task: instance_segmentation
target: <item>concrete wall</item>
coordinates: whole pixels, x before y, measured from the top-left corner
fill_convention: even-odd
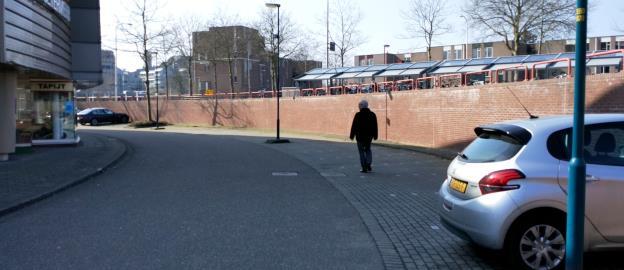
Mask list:
[[[380,130],[380,139],[421,146],[459,149],[474,137],[473,128],[477,125],[499,121],[529,117],[510,92],[512,90],[532,113],[538,115],[571,114],[573,110],[573,80],[552,79],[538,81],[479,86],[398,92],[393,92],[388,98],[386,107],[386,95],[382,93],[323,97],[287,98],[281,99],[281,125],[283,129],[316,133],[348,136],[352,118],[356,112],[358,101],[363,98],[368,99],[371,109],[377,114]],[[218,100],[216,124],[227,126],[275,129],[275,99],[250,99],[248,100]],[[616,73],[587,76],[587,112],[624,112],[624,73]],[[161,118],[170,123],[181,123],[195,125],[212,125],[215,108],[214,100],[190,101],[171,101],[163,102]],[[109,107],[115,110],[128,113],[136,120],[145,119],[146,101],[130,101],[126,102],[79,102],[79,108],[99,106]]]

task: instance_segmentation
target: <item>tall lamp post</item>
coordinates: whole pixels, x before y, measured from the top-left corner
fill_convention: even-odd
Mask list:
[[[154,69],[155,72],[154,75],[156,86],[156,127],[154,128],[155,130],[162,129],[159,125],[159,75],[158,68]],[[158,52],[153,52],[156,63],[158,63],[158,57],[157,59]],[[160,66],[159,64],[158,67]]]
[[[276,134],[276,138],[265,141],[268,143],[289,143],[290,141],[286,139],[281,139],[280,136],[280,96],[281,92],[280,81],[280,63],[279,59],[280,49],[280,14],[279,10],[281,5],[274,3],[265,3],[266,7],[271,8],[277,8],[277,33],[274,38],[277,38],[277,52],[275,56],[276,58],[276,88],[277,86],[276,95],[277,105]]]
[[[467,59],[468,42],[469,26],[468,20],[466,16],[462,15],[459,17],[464,18],[464,19],[466,23],[466,35],[465,40],[464,55],[464,59]]]

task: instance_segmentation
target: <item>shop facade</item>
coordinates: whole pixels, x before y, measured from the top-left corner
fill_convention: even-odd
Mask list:
[[[27,147],[35,145],[64,144],[77,144],[80,139],[76,132],[74,90],[78,87],[97,85],[101,80],[99,0],[70,1],[62,0],[6,0],[0,3],[3,12],[0,19],[0,26],[3,34],[0,41],[0,161],[9,159],[9,155],[15,152],[16,147]]]

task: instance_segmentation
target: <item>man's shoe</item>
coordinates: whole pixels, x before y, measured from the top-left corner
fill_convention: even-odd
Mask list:
[[[361,169],[360,172],[362,173],[366,173],[369,171],[366,169]]]
[[[368,165],[366,169],[369,173],[370,171],[371,173],[372,169],[371,165]]]

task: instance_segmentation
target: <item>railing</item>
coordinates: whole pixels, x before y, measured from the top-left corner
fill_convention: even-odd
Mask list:
[[[567,76],[572,75],[572,59],[568,58],[560,58],[541,62],[520,64],[503,68],[464,73],[458,73],[393,81],[364,83],[360,84],[355,83],[326,87],[298,89],[282,89],[281,93],[283,97],[295,97],[355,94],[366,94],[379,92],[454,87],[475,84],[470,78],[476,75],[485,74],[484,80],[475,83],[496,83],[508,82],[507,78],[508,74],[507,71],[524,72],[523,81],[535,80],[538,79],[536,71],[540,65],[547,65],[552,63],[567,62]],[[170,96],[161,95],[157,96],[162,99],[175,100],[189,100],[212,99],[216,98],[223,99],[240,99],[273,98],[277,95],[275,90],[261,90],[261,91],[233,93],[222,93],[206,95],[168,95]],[[86,97],[76,97],[76,100],[83,101],[139,101],[146,100],[146,96],[142,95],[124,96]],[[624,71],[624,49],[587,54],[587,60],[607,55],[622,53],[622,63],[618,64],[619,72]],[[503,77],[502,82],[500,81],[501,71]],[[152,99],[157,98],[153,94]]]

